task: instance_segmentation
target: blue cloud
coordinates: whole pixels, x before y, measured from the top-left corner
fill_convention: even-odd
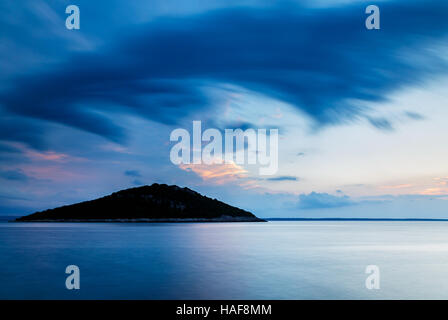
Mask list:
[[[11,153],[13,154],[20,153],[20,150],[13,146],[8,145],[0,143],[0,153]]]
[[[405,115],[409,118],[415,120],[422,120],[426,118],[422,115],[418,113],[408,111],[404,113],[406,114]]]
[[[298,181],[299,179],[298,177],[292,176],[280,176],[276,177],[268,178],[265,180],[272,181]]]
[[[134,177],[141,177],[141,173],[137,170],[127,170],[123,173],[127,176]]]
[[[137,179],[133,181],[133,184],[137,186],[145,185],[144,184],[144,183]]]
[[[25,143],[37,149],[42,149],[45,145],[43,130],[43,124],[36,120],[22,117],[12,116],[9,114],[2,113],[0,108],[0,140],[7,141],[16,141]]]
[[[6,170],[4,171],[0,171],[0,178],[13,181],[28,181],[29,177],[20,170]]]
[[[387,131],[392,131],[393,129],[393,127],[390,121],[385,118],[377,117],[367,117],[368,121],[375,127],[382,130]]]
[[[299,195],[299,201],[298,205],[300,209],[314,209],[335,208],[349,206],[355,204],[347,195],[337,196],[331,195],[327,193],[320,193],[312,192],[309,194],[303,194]]]
[[[427,50],[448,36],[448,2],[440,0],[427,2],[401,1],[381,2],[381,30],[369,31],[364,26],[364,6],[360,4],[314,8],[291,4],[277,8],[257,8],[253,7],[221,9],[178,17],[157,18],[147,24],[132,28],[132,32],[88,52],[72,53],[67,62],[55,65],[45,71],[38,71],[16,78],[0,96],[0,103],[9,114],[59,123],[100,135],[116,142],[125,142],[125,131],[115,117],[105,117],[102,113],[127,112],[166,124],[175,124],[195,111],[211,107],[214,103],[202,88],[228,82],[291,104],[309,115],[319,127],[362,118],[366,110],[361,102],[384,101],[391,92],[442,73],[446,73],[448,68],[436,51]],[[32,145],[39,143],[38,130],[28,125],[24,134],[18,134],[19,129],[4,133],[7,139],[25,142]],[[387,119],[369,121],[379,129],[390,130],[391,126]]]

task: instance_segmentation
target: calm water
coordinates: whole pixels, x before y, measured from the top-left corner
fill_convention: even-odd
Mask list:
[[[0,299],[242,299],[387,299],[391,298],[420,299],[448,299],[448,222],[396,222],[310,221],[290,222],[260,223],[142,224],[84,223],[14,223],[0,222]],[[374,264],[381,268],[381,290],[367,290],[365,286],[365,266]],[[65,287],[65,267],[71,264],[79,266],[81,273],[81,289],[68,291]]]

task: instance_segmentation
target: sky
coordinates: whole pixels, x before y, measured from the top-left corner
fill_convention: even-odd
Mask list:
[[[448,218],[448,125],[447,91],[448,79],[448,4],[445,0],[419,1],[264,1],[234,0],[184,1],[177,0],[95,1],[80,0],[26,1],[3,0],[0,6],[0,215],[18,215],[100,197],[122,189],[156,183],[177,184],[250,211],[261,217]],[[278,171],[274,176],[261,176],[254,166],[234,163],[175,165],[170,160],[170,132],[179,127],[191,132],[193,121],[201,121],[204,128],[223,130],[227,128],[275,128],[279,130]],[[365,7],[374,3],[380,8],[380,30],[367,30]],[[80,8],[80,30],[67,30],[65,8],[73,3]]]

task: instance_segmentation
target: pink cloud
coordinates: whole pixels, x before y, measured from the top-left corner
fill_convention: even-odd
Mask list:
[[[435,187],[437,188],[428,188],[420,192],[421,195],[448,195],[448,188],[441,188]]]
[[[25,150],[25,155],[33,160],[38,160],[53,161],[60,162],[68,160],[71,157],[66,154],[60,153],[59,153],[52,151],[38,152],[30,150]]]
[[[242,168],[234,163],[224,163],[222,164],[182,164],[178,167],[186,171],[191,171],[195,173],[200,176],[204,180],[213,180],[216,184],[221,184],[237,180],[244,178],[247,178],[247,172]]]
[[[197,164],[182,164],[178,166],[183,170],[193,172],[199,176],[205,181],[215,184],[220,185],[230,183],[235,183],[245,188],[254,188],[258,187],[255,180],[248,178],[248,172],[244,169],[236,164],[232,162],[233,163]]]
[[[390,185],[380,186],[381,189],[398,189],[409,188],[415,186],[412,184],[401,184],[397,185]]]
[[[108,144],[102,145],[101,148],[102,149],[106,151],[111,151],[124,154],[132,154],[132,152],[131,152],[126,148],[117,144],[109,143]]]
[[[46,161],[57,162],[80,161],[85,161],[86,159],[78,157],[74,157],[64,153],[61,153],[50,150],[48,151],[38,151],[31,149],[24,145],[19,143],[8,143],[13,147],[23,152],[25,156],[34,161]]]
[[[56,182],[68,182],[78,180],[84,180],[87,176],[79,173],[72,170],[68,170],[58,165],[42,166],[26,165],[19,168],[28,176],[36,179],[45,180],[50,180]]]

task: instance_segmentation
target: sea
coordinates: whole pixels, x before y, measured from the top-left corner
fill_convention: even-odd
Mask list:
[[[448,222],[438,221],[271,221],[264,223],[25,223],[10,222],[3,218],[0,222],[0,299],[448,299]],[[79,289],[67,289],[66,281],[72,274],[65,271],[70,264],[79,268]]]

